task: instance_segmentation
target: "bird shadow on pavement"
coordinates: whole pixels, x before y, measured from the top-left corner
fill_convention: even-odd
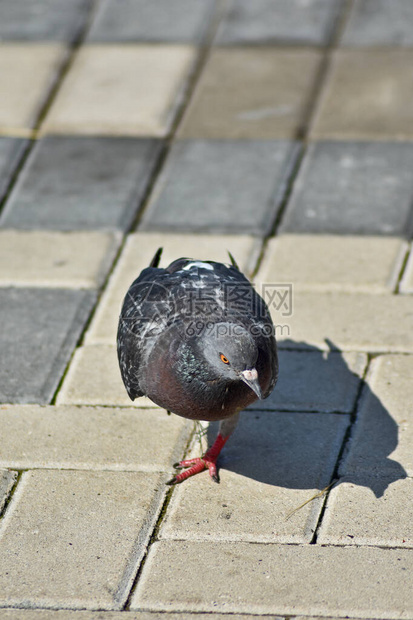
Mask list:
[[[390,483],[408,477],[402,465],[388,457],[398,446],[398,427],[390,413],[364,380],[351,370],[342,352],[329,343],[331,350],[327,352],[305,343],[284,340],[280,356],[280,380],[269,400],[255,403],[254,408],[241,413],[239,424],[220,457],[218,464],[223,473],[226,469],[266,484],[295,489],[323,489],[332,483],[349,482],[370,488],[377,497],[381,497]],[[341,413],[339,403],[334,407],[334,382],[339,384],[343,394],[351,392],[350,405]],[[208,441],[211,446],[219,425],[215,423],[208,428]],[[322,391],[333,393],[333,401],[328,409]],[[308,387],[307,403],[312,407],[304,407],[303,385]],[[283,376],[283,364],[288,375]],[[330,382],[329,386],[323,386],[325,381]],[[294,384],[300,385],[294,390]]]

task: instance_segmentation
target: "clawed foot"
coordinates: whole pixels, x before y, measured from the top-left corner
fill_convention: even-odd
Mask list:
[[[187,460],[180,461],[173,466],[178,469],[187,468],[167,482],[166,484],[171,485],[177,484],[198,473],[207,468],[213,481],[218,483],[219,481],[216,464],[219,454],[229,437],[230,436],[224,437],[219,433],[212,447],[208,449],[204,456]]]
[[[208,458],[207,454],[203,457],[180,461],[180,462],[173,465],[177,469],[188,468],[175,476],[165,484],[172,485],[177,484],[190,477],[208,468],[211,477],[213,481],[218,483],[219,479],[217,471],[216,462]]]

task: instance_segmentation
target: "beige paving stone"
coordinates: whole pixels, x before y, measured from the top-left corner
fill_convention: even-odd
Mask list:
[[[9,494],[12,488],[16,481],[17,477],[17,472],[6,470],[0,470],[0,515],[7,500]]]
[[[66,233],[43,231],[25,231],[3,230],[0,234],[0,286],[33,286],[73,288],[95,288],[101,285],[113,261],[121,240],[121,235],[115,233],[91,232],[70,232]]]
[[[179,45],[111,45],[86,45],[82,47],[45,121],[42,130],[48,132],[109,135],[162,136],[167,134],[177,105],[196,56],[196,50],[193,46]]]
[[[323,500],[322,496],[314,498],[329,484],[348,423],[348,417],[343,415],[292,413],[243,412],[238,426],[219,459],[221,484],[217,485],[212,483],[207,473],[195,477],[180,485],[175,491],[160,533],[161,538],[177,539],[296,543],[301,542],[310,542],[314,533]],[[215,424],[208,434],[211,445],[217,431]],[[196,442],[191,456],[200,456],[200,446]]]
[[[160,541],[152,546],[132,601],[132,608],[163,611],[214,611],[221,612],[298,615],[310,615],[369,618],[410,618],[413,613],[413,592],[411,586],[411,572],[413,568],[413,554],[408,550],[396,550],[367,547],[324,547],[317,545],[285,545],[218,542]]]
[[[402,279],[400,283],[400,293],[413,293],[413,252],[411,247],[410,252],[408,259]]]
[[[277,237],[270,240],[257,277],[262,282],[279,282],[292,283],[294,291],[338,291],[372,293],[384,293],[394,291],[407,249],[407,245],[402,239],[378,237],[325,235],[293,235],[288,234]]]
[[[116,344],[113,345],[87,345],[76,350],[68,371],[56,400],[57,404],[96,405],[138,407],[154,408],[158,406],[145,397],[138,398],[131,402],[121,378],[117,357]]]
[[[413,306],[410,297],[401,295],[378,295],[338,293],[302,292],[293,294],[293,303],[292,316],[285,316],[275,307],[270,307],[280,347],[300,347],[301,343],[318,347],[326,351],[333,347],[343,350],[352,350],[376,352],[413,352]]]
[[[38,468],[51,468],[132,471],[170,471],[171,465],[181,457],[193,427],[192,423],[175,415],[168,416],[164,410],[158,409],[149,410],[128,408],[57,406],[17,405],[13,406],[2,406],[0,413],[0,467],[15,467],[19,469]]]
[[[282,349],[278,350],[279,368],[279,375],[275,389],[267,399],[255,401],[248,409],[252,410],[261,410],[306,411],[334,413],[351,413],[354,409],[363,375],[367,366],[367,354],[355,352],[322,351],[308,346],[308,350],[290,350]],[[287,345],[287,341],[282,344]]]
[[[383,495],[377,498],[369,487],[369,478],[361,477],[352,477],[350,481],[344,479],[331,491],[325,511],[321,528],[318,535],[317,542],[321,544],[346,545],[369,545],[385,547],[413,548],[413,525],[411,517],[413,508],[413,479],[409,478],[393,482],[390,478],[390,483]]]
[[[179,131],[179,136],[186,138],[225,138],[229,139],[248,138],[262,139],[287,138],[294,138],[305,123],[312,91],[319,67],[321,56],[319,52],[312,49],[290,49],[263,47],[252,48],[215,48],[212,52]]]
[[[367,384],[363,392],[356,423],[351,441],[341,468],[341,475],[366,472],[376,476],[392,475],[395,480],[406,475],[413,476],[413,457],[411,447],[413,443],[413,355],[384,355],[373,360],[367,378]]]
[[[0,43],[0,90],[2,94],[0,104],[0,132],[13,133],[14,129],[19,136],[19,131],[33,127],[41,108],[45,101],[68,51],[65,46],[57,43]]]
[[[33,607],[85,609],[120,609],[125,601],[160,509],[164,493],[164,484],[159,474],[123,472],[47,471],[42,470],[24,473],[0,528],[0,605]]]
[[[411,94],[411,68],[413,61],[413,50],[409,49],[370,50],[342,49],[335,53],[330,75],[326,85],[311,133],[312,139],[323,139],[330,138],[355,140],[360,139],[411,139],[413,135],[413,104]]]
[[[116,335],[119,315],[123,300],[130,285],[139,274],[141,270],[148,266],[158,247],[163,247],[161,265],[165,266],[177,258],[184,256],[205,260],[209,259],[219,261],[228,262],[228,250],[232,253],[243,271],[248,273],[254,266],[260,250],[261,242],[252,236],[242,235],[213,235],[142,233],[137,233],[129,236],[119,261],[115,269],[93,319],[85,338],[86,344],[112,344],[116,342]]]

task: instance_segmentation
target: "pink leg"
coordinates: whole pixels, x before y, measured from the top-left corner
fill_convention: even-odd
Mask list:
[[[190,468],[178,474],[166,483],[169,485],[177,484],[190,477],[208,468],[211,478],[217,483],[218,481],[216,462],[219,455],[230,435],[224,437],[219,432],[214,443],[207,451],[203,457],[181,461],[178,465],[178,467],[188,467]]]

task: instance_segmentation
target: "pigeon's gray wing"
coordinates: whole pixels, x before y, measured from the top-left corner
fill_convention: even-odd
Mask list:
[[[159,280],[166,271],[150,267],[141,272],[138,278],[131,285],[125,297],[120,314],[117,336],[117,347],[119,364],[122,378],[128,394],[132,400],[145,394],[142,390],[142,372],[156,336],[164,329],[165,323],[173,313],[173,306],[169,292]]]

